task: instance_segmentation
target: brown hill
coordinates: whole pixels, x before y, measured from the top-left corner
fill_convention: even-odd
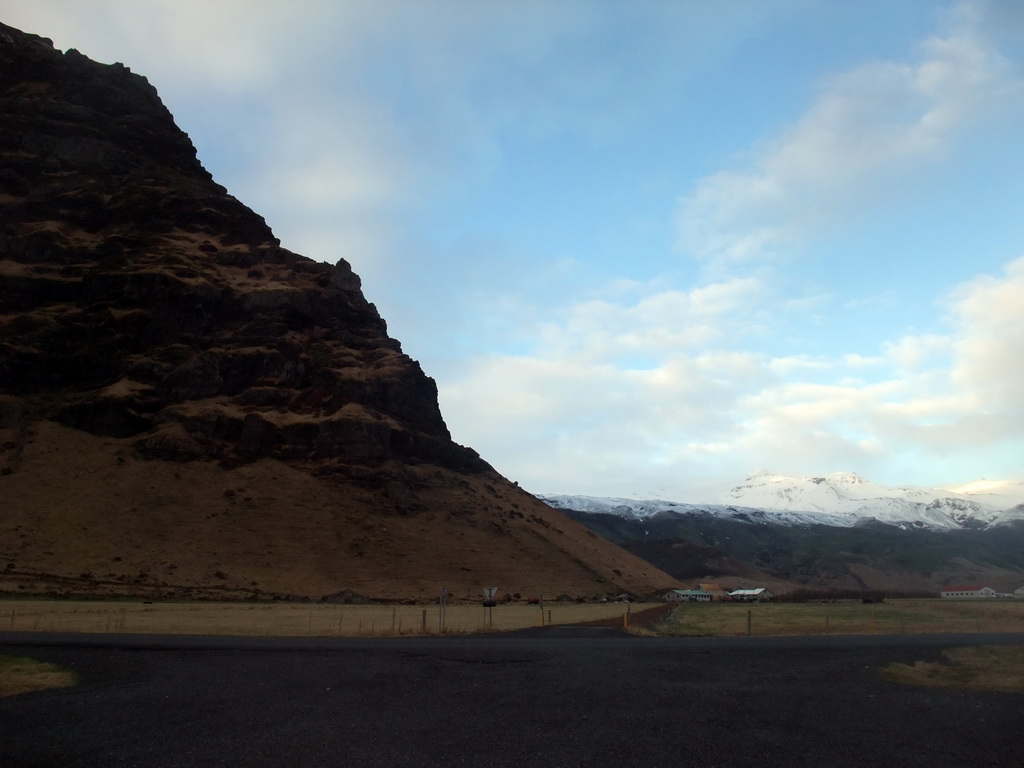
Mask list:
[[[0,589],[101,594],[219,595],[272,594],[318,597],[348,589],[378,597],[426,597],[445,586],[458,595],[478,595],[482,585],[520,593],[555,592],[589,596],[624,590],[647,592],[675,583],[671,577],[593,534],[505,480],[472,450],[453,443],[438,408],[435,385],[392,337],[346,262],[320,264],[283,249],[264,221],[213,181],[149,83],[120,64],[101,65],[72,50],[61,54],[49,41],[0,24],[0,498]]]

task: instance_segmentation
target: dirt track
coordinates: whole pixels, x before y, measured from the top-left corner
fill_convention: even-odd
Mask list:
[[[545,766],[690,766],[739,768],[745,766],[917,766],[935,768],[1023,765],[1024,695],[963,693],[903,687],[880,680],[875,670],[889,662],[937,658],[940,648],[980,642],[1024,643],[1023,635],[695,639],[623,637],[609,629],[554,627],[507,636],[373,640],[119,637],[115,639],[0,635],[0,650],[70,666],[82,673],[79,687],[0,699],[0,763],[8,768],[131,766]]]

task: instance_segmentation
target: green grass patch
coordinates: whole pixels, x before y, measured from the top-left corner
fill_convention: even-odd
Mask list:
[[[923,686],[968,690],[1024,693],[1024,645],[998,645],[954,648],[942,651],[944,662],[934,662],[918,661],[911,665],[899,663],[890,664],[881,671],[882,677],[893,682]]]
[[[1024,600],[996,600],[893,599],[880,604],[864,604],[858,601],[741,604],[737,603],[688,603],[679,605],[668,618],[650,628],[659,634],[686,636],[743,636],[815,635],[1024,632]]]
[[[50,663],[42,662],[23,657],[0,655],[0,698],[17,694],[76,685],[78,681],[77,673]]]

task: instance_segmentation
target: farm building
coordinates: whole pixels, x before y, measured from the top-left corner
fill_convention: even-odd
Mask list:
[[[710,593],[700,589],[688,590],[674,589],[664,594],[664,599],[668,602],[709,602],[713,599]]]
[[[950,586],[943,589],[940,594],[942,598],[993,598],[997,596],[995,590],[989,587],[980,585],[969,585],[965,586]]]
[[[1020,598],[1024,598],[1024,586],[1016,588],[1013,593],[1014,597]]]
[[[737,589],[728,593],[731,600],[745,602],[759,602],[771,600],[773,595],[767,588],[761,587],[752,589]]]
[[[710,582],[703,582],[698,584],[697,589],[706,592],[710,596],[710,600],[715,601],[723,601],[728,600],[728,593],[723,587],[716,583]]]

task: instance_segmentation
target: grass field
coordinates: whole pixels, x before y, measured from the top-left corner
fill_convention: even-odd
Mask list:
[[[681,604],[671,617],[651,627],[657,634],[696,636],[736,636],[748,634],[748,614],[750,634],[756,636],[791,635],[1024,632],[1024,600],[1012,599],[952,600],[934,599],[898,599],[879,604],[865,604],[858,602],[761,603],[757,604],[725,603]]]
[[[0,630],[57,632],[232,635],[249,636],[381,636],[439,633],[441,617],[438,605],[362,605],[207,603],[167,603],[0,600]],[[489,611],[478,605],[451,605],[445,608],[443,631],[453,633],[514,630],[546,624],[569,624],[602,620],[621,620],[627,610],[627,604],[546,603],[542,606],[521,604],[499,605]]]
[[[499,605],[489,611],[478,605],[452,605],[445,608],[443,631],[450,633],[514,630],[546,624],[571,624],[599,621],[620,624],[627,610],[655,618],[644,623],[651,634],[690,636],[741,636],[749,633],[755,636],[793,635],[1024,632],[1024,600],[999,599],[977,600],[905,599],[876,604],[853,602],[764,603],[760,604],[719,603],[682,605],[545,603],[542,607],[522,604]],[[441,630],[441,614],[438,605],[341,605],[278,603],[163,603],[30,600],[0,601],[0,630],[97,633],[198,634],[256,636],[373,636],[435,634]]]
[[[27,658],[4,655],[0,655],[0,697],[10,696],[27,692],[72,686],[77,683],[78,677],[76,673],[53,664],[41,662]]]
[[[985,646],[947,649],[943,653],[945,663],[919,661],[911,665],[899,663],[890,664],[881,671],[883,677],[894,682],[932,687],[1009,692],[1024,692],[1024,646]]]

